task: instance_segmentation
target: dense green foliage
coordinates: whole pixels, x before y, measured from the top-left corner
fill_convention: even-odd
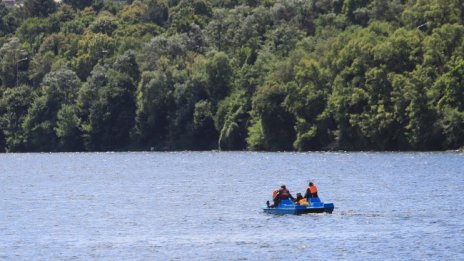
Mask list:
[[[0,151],[69,151],[218,149],[225,150],[295,150],[299,151],[335,149],[352,150],[437,150],[462,148],[464,143],[464,6],[460,0],[144,0],[127,1],[91,0],[82,1],[65,0],[58,4],[50,0],[25,0],[23,7],[8,9],[0,4]]]

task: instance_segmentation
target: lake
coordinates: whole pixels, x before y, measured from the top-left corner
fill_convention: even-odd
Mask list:
[[[261,260],[464,260],[464,153],[264,153],[242,152],[185,152],[169,153],[147,152],[143,153],[69,153],[37,154],[0,154],[0,260]],[[261,208],[271,197],[273,189],[284,183],[293,195],[305,190],[309,179],[317,184],[321,200],[335,203],[334,214],[313,214],[297,216],[277,216],[263,213]]]

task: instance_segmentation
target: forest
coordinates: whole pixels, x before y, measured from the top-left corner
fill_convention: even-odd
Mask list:
[[[356,150],[395,151],[453,150],[464,148],[464,5],[462,0],[148,0],[122,1],[97,0],[26,0],[11,9],[0,3],[0,151],[9,152],[223,150],[289,151]]]

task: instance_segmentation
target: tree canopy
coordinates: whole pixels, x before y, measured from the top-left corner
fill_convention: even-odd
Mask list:
[[[143,0],[127,1],[95,0],[77,1],[25,0],[23,5],[9,9],[0,3],[0,151],[96,151],[119,150],[262,150],[275,151],[348,150],[444,150],[464,148],[464,7],[459,0],[307,0]]]

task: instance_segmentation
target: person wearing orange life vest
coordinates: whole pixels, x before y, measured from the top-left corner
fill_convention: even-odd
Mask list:
[[[272,199],[275,201],[276,200],[279,193],[279,189],[277,188],[275,189],[274,190],[272,195]]]
[[[297,205],[305,206],[309,206],[309,204],[306,198],[305,198],[300,194],[302,193],[297,193],[296,202]]]
[[[274,190],[273,194],[273,198],[274,204],[272,205],[269,204],[269,201],[266,202],[268,208],[277,207],[280,203],[281,200],[289,199],[289,198],[293,201],[295,201],[295,198],[294,198],[284,184],[283,184],[279,190]]]
[[[285,200],[290,198],[293,201],[295,201],[295,199],[291,194],[289,190],[287,189],[285,185],[282,185],[280,189],[279,190],[277,197],[278,198],[276,206],[280,203],[281,200]]]
[[[268,200],[266,203],[268,208],[273,208],[277,205],[278,201],[279,189],[277,188],[275,188],[272,195],[273,204],[271,205],[270,205]]]
[[[273,201],[273,205],[270,207],[276,207],[278,205],[279,201],[279,189],[277,188],[275,188],[273,192],[272,199]]]
[[[305,198],[318,198],[318,191],[316,186],[311,182],[309,182],[309,185],[306,191]]]

